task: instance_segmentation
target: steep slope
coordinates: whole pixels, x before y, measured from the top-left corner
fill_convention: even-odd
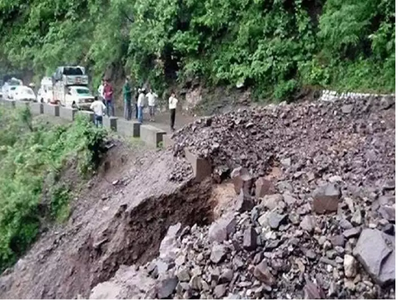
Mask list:
[[[206,200],[210,190],[207,182],[201,185],[192,185],[189,178],[178,184],[170,181],[169,177],[177,162],[169,152],[150,151],[133,153],[121,144],[110,151],[101,171],[75,201],[76,208],[67,226],[46,234],[37,242],[25,257],[18,262],[12,270],[7,270],[0,280],[0,298],[72,298],[78,295],[88,296],[89,291],[94,285],[111,277],[121,264],[144,263],[157,254],[159,244],[167,228],[177,221],[189,224],[208,222],[209,210]]]

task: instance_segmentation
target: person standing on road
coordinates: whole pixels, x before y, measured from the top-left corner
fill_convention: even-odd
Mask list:
[[[140,89],[139,93],[140,93],[139,95],[137,104],[138,108],[138,120],[141,124],[143,121],[143,111],[145,99],[144,89]]]
[[[132,92],[131,87],[130,80],[129,76],[127,76],[123,87],[124,107],[124,118],[127,120],[131,120],[132,116],[132,102],[131,104]]]
[[[106,104],[107,112],[107,117],[114,116],[114,112],[113,97],[113,88],[109,80],[106,80],[104,88],[104,96]]]
[[[151,88],[150,89],[148,94],[147,92],[146,99],[147,97],[149,107],[150,121],[155,121],[155,113],[156,99],[158,96],[157,94],[153,92]]]
[[[172,92],[170,98],[169,96],[169,101],[170,119],[170,127],[172,131],[175,131],[175,125],[176,109],[178,101],[174,92]]]
[[[98,96],[99,96],[101,101],[105,104],[104,95],[104,86],[105,82],[103,78],[98,88]]]
[[[96,96],[95,99],[95,101],[91,104],[90,109],[94,111],[94,119],[96,127],[100,127],[102,126],[103,116],[106,109],[106,107],[102,101]]]

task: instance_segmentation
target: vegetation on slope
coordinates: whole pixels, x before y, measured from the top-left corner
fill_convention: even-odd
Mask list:
[[[64,177],[60,176],[72,158],[76,162],[80,175],[90,174],[102,151],[101,147],[105,132],[94,127],[88,121],[81,119],[70,125],[51,126],[39,123],[33,123],[29,109],[17,111],[0,108],[0,163],[1,167],[0,178],[0,271],[14,263],[17,259],[35,239],[43,221],[62,221],[67,219],[69,215],[69,204],[70,193],[68,185],[62,181]],[[45,200],[48,195],[49,200]]]
[[[3,66],[18,68],[33,68],[37,74],[51,73],[57,65],[69,63],[81,63],[88,67],[97,85],[106,67],[123,68],[140,82],[148,80],[159,89],[164,88],[175,79],[182,81],[199,76],[209,85],[234,85],[241,82],[250,87],[261,97],[272,91],[275,98],[284,98],[303,86],[321,86],[344,90],[354,90],[388,92],[394,91],[395,59],[395,1],[391,0],[347,0],[207,0],[201,1],[187,0],[31,0],[0,0],[0,55],[3,59]]]

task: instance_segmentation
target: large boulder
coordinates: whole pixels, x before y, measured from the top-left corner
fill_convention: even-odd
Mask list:
[[[383,286],[387,284],[395,281],[395,238],[380,231],[375,229],[364,229],[361,234],[359,239],[353,252],[356,257],[360,262],[369,274],[378,284]]]

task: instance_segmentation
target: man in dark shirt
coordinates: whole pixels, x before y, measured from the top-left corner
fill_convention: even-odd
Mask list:
[[[113,88],[108,78],[105,83],[104,90],[104,96],[106,104],[107,112],[107,116],[114,116],[114,112],[113,97]]]
[[[127,76],[123,87],[124,107],[124,118],[127,120],[131,120],[132,116],[132,105],[131,101],[132,97],[132,92],[131,87],[130,80],[129,76]]]

